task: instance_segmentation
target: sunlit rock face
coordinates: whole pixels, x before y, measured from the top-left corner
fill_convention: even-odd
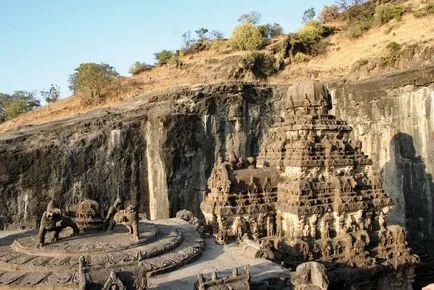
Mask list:
[[[182,88],[151,96],[144,94],[109,109],[96,110],[76,117],[39,126],[31,126],[0,135],[0,195],[5,202],[0,205],[2,223],[33,222],[42,213],[51,197],[55,196],[62,207],[86,198],[97,200],[103,209],[119,195],[128,199],[136,191],[140,197],[141,210],[153,219],[174,216],[179,209],[188,209],[197,215],[215,159],[232,151],[239,156],[257,156],[264,137],[264,132],[286,112],[285,102],[290,86],[257,86],[249,84],[224,84],[192,88]],[[413,230],[422,238],[427,237],[432,230],[432,174],[434,169],[433,138],[434,119],[433,114],[433,66],[384,77],[354,82],[340,81],[325,83],[331,93],[332,114],[352,127],[351,138],[362,141],[362,151],[369,155],[383,178],[385,190],[396,204],[390,214],[390,222],[397,222],[405,227],[407,232]],[[299,169],[286,166],[288,176],[300,174]],[[316,103],[316,96],[311,101]]]
[[[397,74],[356,82],[330,84],[334,107],[332,112],[338,117],[346,120],[353,128],[353,136],[362,141],[364,151],[374,160],[374,164],[382,174],[385,191],[389,193],[395,204],[389,216],[389,222],[393,224],[399,224],[405,227],[413,248],[421,246],[419,242],[427,243],[433,234],[433,206],[434,186],[432,178],[434,171],[434,70],[432,66],[415,70],[402,72]]]

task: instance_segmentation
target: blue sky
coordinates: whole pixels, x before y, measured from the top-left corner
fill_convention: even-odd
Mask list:
[[[301,26],[302,12],[313,6],[318,13],[325,4],[330,4],[334,0],[315,0],[311,1],[281,0],[185,0],[181,1],[171,0],[41,0],[0,0],[0,92],[11,93],[16,90],[37,90],[46,89],[52,84],[58,84],[64,97],[72,94],[68,89],[68,77],[81,62],[104,62],[113,66],[122,75],[128,75],[128,68],[136,61],[154,62],[153,53],[165,49],[178,49],[182,44],[182,33],[202,27],[223,32],[227,38],[232,30],[237,24],[238,15],[252,11],[256,11],[262,14],[262,23],[280,23],[286,32],[295,31]]]

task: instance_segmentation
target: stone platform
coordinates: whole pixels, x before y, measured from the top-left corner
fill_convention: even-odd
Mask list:
[[[170,271],[191,261],[200,255],[204,245],[203,241],[193,226],[178,219],[172,219],[155,222],[140,222],[140,240],[130,240],[125,228],[117,225],[112,233],[102,232],[74,237],[68,237],[68,232],[62,233],[60,241],[53,243],[48,243],[42,248],[37,248],[36,230],[13,235],[0,239],[0,289],[77,289],[79,284],[79,261],[82,256],[86,258],[86,263],[92,283],[103,285],[111,270],[127,272],[134,276],[139,272],[152,276]]]

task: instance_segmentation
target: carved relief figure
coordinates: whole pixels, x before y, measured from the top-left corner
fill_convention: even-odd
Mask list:
[[[234,221],[232,226],[232,230],[234,235],[240,242],[242,239],[243,233],[243,229],[241,217],[239,216],[237,216]]]
[[[50,201],[45,212],[43,214],[41,219],[40,224],[38,235],[39,247],[45,246],[45,236],[47,232],[53,232],[52,237],[52,241],[54,242],[58,240],[60,232],[67,227],[71,227],[73,230],[73,235],[79,235],[79,229],[70,217],[64,216],[61,213],[60,209],[53,207],[53,201]]]
[[[108,229],[111,230],[114,228],[115,224],[121,224],[127,227],[129,233],[132,239],[137,240],[139,240],[139,234],[138,217],[138,213],[135,206],[130,205],[125,209],[118,210],[110,221]]]
[[[77,216],[82,219],[86,220],[90,220],[95,218],[99,216],[100,209],[99,208],[99,204],[97,201],[93,200],[85,200],[81,202],[80,203],[78,207]]]

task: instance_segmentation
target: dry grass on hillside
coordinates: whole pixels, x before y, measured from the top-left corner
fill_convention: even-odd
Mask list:
[[[341,77],[345,77],[353,79],[357,79],[376,75],[372,73],[368,74],[358,74],[352,70],[354,64],[361,60],[372,60],[380,58],[384,55],[384,51],[387,45],[393,41],[398,43],[404,48],[411,45],[420,45],[422,50],[426,47],[434,47],[434,15],[429,16],[422,18],[416,18],[411,15],[405,15],[401,21],[397,21],[393,20],[389,23],[380,27],[369,30],[361,37],[357,39],[350,39],[341,34],[334,35],[330,38],[329,45],[325,54],[312,59],[309,63],[296,64],[289,66],[282,72],[270,80],[271,83],[280,83],[297,78],[313,77],[323,79],[329,79]],[[378,71],[377,74],[383,73],[398,69],[395,67],[389,67]],[[413,65],[412,59],[408,59],[408,64]]]
[[[411,14],[406,14],[400,22],[394,20],[387,24],[370,30],[357,39],[349,39],[340,32],[330,37],[325,53],[312,59],[308,62],[290,64],[276,75],[268,79],[269,84],[285,84],[306,78],[314,78],[322,80],[341,78],[359,79],[414,65],[421,65],[415,57],[409,57],[395,66],[384,67],[377,65],[388,43],[393,41],[399,43],[403,49],[412,45],[411,53],[415,54],[418,50],[426,53],[426,48],[431,53],[434,49],[434,14],[420,18],[416,18]],[[240,63],[246,52],[237,52],[229,48],[223,43],[220,47],[185,56],[181,60],[181,67],[169,66],[158,67],[133,77],[124,77],[107,89],[101,103],[90,107],[83,106],[76,95],[19,116],[0,125],[0,132],[16,129],[27,124],[39,124],[83,113],[95,107],[108,107],[127,99],[132,98],[144,92],[155,92],[179,86],[191,85],[210,84],[236,80],[259,82],[250,72],[240,71]],[[415,9],[420,4],[420,0],[415,0],[410,2]],[[369,64],[363,69],[358,69],[356,63]]]

